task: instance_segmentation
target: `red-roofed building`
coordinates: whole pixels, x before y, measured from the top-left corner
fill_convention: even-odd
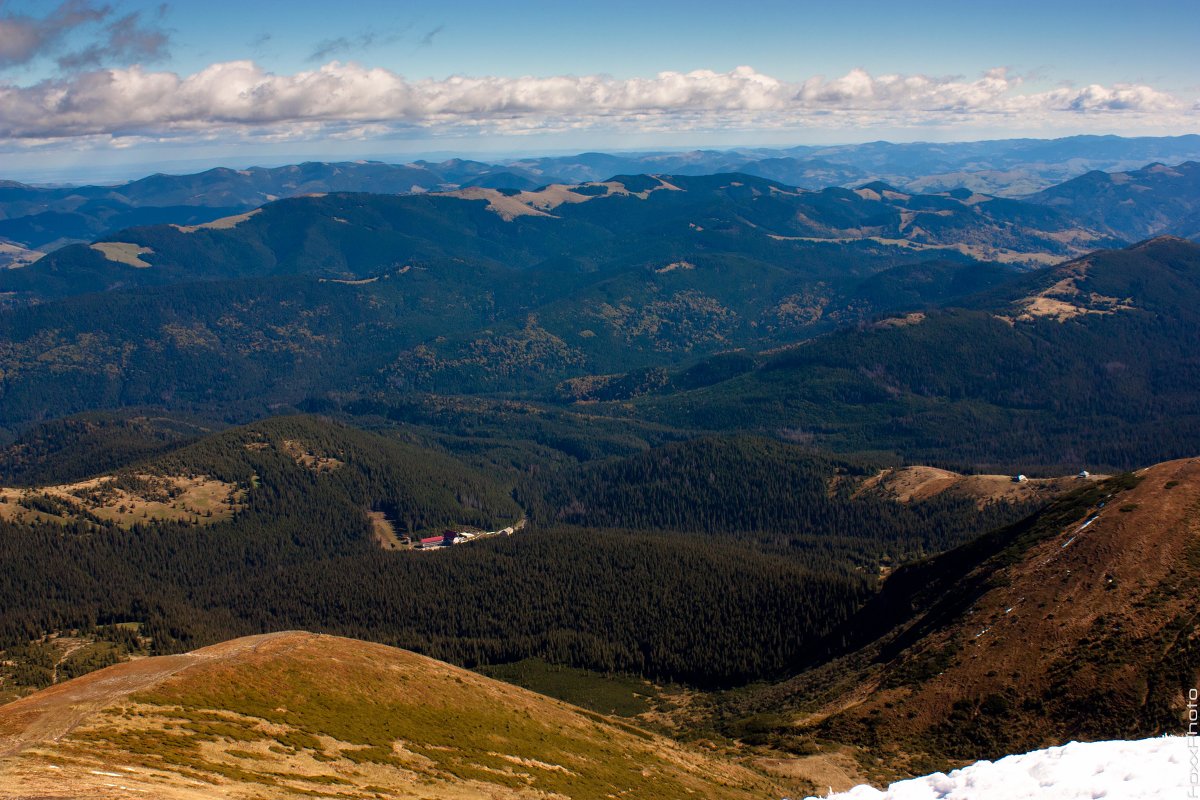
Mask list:
[[[420,541],[421,546],[426,548],[430,547],[449,546],[454,545],[458,536],[457,532],[450,530],[445,530],[441,536],[422,538]]]

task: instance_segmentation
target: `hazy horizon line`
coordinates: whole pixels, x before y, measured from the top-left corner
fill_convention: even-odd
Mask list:
[[[237,169],[271,169],[305,163],[340,163],[373,162],[394,165],[405,165],[422,161],[434,163],[460,159],[501,166],[521,160],[577,156],[593,153],[631,157],[693,152],[731,153],[760,151],[773,152],[863,147],[873,145],[962,145],[1013,142],[1051,142],[1078,139],[1177,140],[1200,136],[1199,131],[1191,133],[1135,136],[1116,133],[1086,133],[1049,137],[1023,136],[995,136],[944,140],[922,139],[879,138],[861,141],[837,140],[821,143],[800,142],[789,144],[746,143],[727,145],[705,145],[701,143],[647,147],[643,146],[534,148],[504,150],[466,148],[426,150],[407,152],[370,152],[360,153],[302,152],[282,154],[258,154],[254,156],[217,155],[97,164],[93,161],[86,166],[75,164],[54,167],[40,166],[6,170],[0,174],[0,180],[10,180],[41,188],[92,185],[117,185],[153,175],[189,175],[220,168]]]

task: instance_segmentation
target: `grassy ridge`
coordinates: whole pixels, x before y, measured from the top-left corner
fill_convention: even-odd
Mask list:
[[[740,768],[684,750],[666,740],[474,674],[382,646],[306,634],[275,636],[231,657],[210,659],[129,698],[129,702],[70,737],[62,749],[68,760],[100,757],[110,764],[126,763],[203,778],[213,774],[237,783],[281,787],[328,784],[332,787],[373,785],[386,792],[417,783],[435,787],[451,784],[521,790],[522,794],[552,792],[583,799],[609,797],[619,789],[647,798],[674,798],[695,794],[717,798],[747,798],[772,790],[768,782]],[[293,770],[277,771],[288,762]]]

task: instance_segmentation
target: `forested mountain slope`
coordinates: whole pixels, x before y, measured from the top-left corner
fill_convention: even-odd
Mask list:
[[[507,492],[508,474],[485,475],[439,453],[311,417],[280,417],[210,436],[87,483],[0,491],[0,597],[7,609],[0,636],[5,644],[24,644],[45,632],[137,621],[159,652],[172,652],[236,635],[293,627],[311,628],[401,645],[466,665],[511,661],[533,656],[564,664],[721,686],[784,672],[835,625],[854,611],[870,591],[870,577],[839,557],[830,570],[817,570],[818,559],[792,559],[724,537],[701,538],[679,533],[536,525],[514,534],[429,553],[380,547],[372,515],[387,521],[397,536],[475,527],[492,531],[516,522],[522,513]],[[778,616],[755,613],[762,607],[774,608]]]
[[[980,470],[996,464],[1018,471],[1136,466],[1159,458],[1179,457],[1200,447],[1196,310],[1200,295],[1200,245],[1166,237],[1121,250],[1100,252],[1052,269],[1031,273],[1014,283],[965,302],[963,308],[935,311],[843,330],[770,355],[748,372],[703,388],[641,399],[645,415],[711,429],[732,427],[798,431],[824,444],[847,449],[890,448],[915,464],[932,459],[969,464]]]
[[[97,412],[52,420],[24,429],[22,435],[0,450],[0,486],[24,486],[77,481],[165,453],[222,426],[209,422],[175,416]]]
[[[460,197],[341,195],[285,200],[216,228],[138,228],[122,241],[63,249],[32,267],[2,274],[15,307],[0,313],[3,408],[0,423],[7,426],[91,409],[146,405],[244,420],[316,396],[386,389],[450,393],[534,391],[549,395],[562,380],[608,375],[633,367],[665,367],[730,348],[775,346],[878,314],[944,304],[1013,279],[1018,273],[1005,266],[977,263],[952,250],[929,251],[865,240],[842,244],[783,238],[766,230],[815,232],[811,218],[796,215],[795,202],[817,203],[836,225],[901,224],[897,209],[852,192],[800,195],[763,181],[719,177],[682,180],[683,189],[646,176],[596,185],[597,195],[559,191],[520,199],[495,193],[473,200]],[[940,200],[959,205],[964,223],[977,215],[956,199]],[[508,218],[510,207],[488,209],[500,200],[524,210]],[[49,301],[21,306],[21,298]],[[537,203],[559,202],[546,212]]]
[[[1200,162],[1189,161],[1176,165],[1155,163],[1138,170],[1112,173],[1093,171],[1072,180],[1046,189],[1029,197],[1030,201],[1047,205],[1080,220],[1087,220],[1095,228],[1129,241],[1136,241],[1163,234],[1172,234],[1192,238],[1197,231],[1190,229],[1187,221],[1200,212]]]
[[[151,406],[243,420],[295,405],[329,408],[420,406],[422,392],[519,394],[544,403],[611,401],[596,409],[612,428],[629,416],[685,431],[730,429],[806,438],[839,450],[885,450],[904,461],[989,471],[1102,471],[1185,454],[1197,439],[1195,336],[1200,248],[1181,240],[1163,238],[1022,275],[960,261],[892,265],[888,256],[841,249],[779,261],[709,256],[671,268],[562,269],[543,267],[470,266],[451,261],[401,268],[364,283],[297,276],[207,282],[82,296],[0,313],[3,423],[13,429],[37,418],[100,408]],[[474,212],[500,228],[535,216],[506,221],[480,205]],[[841,320],[843,329],[796,346],[776,346],[812,337]],[[889,304],[903,316],[868,320]],[[448,416],[422,419],[461,430]],[[1169,414],[1171,436],[1160,426]]]
[[[126,622],[139,624],[160,653],[236,635],[299,626],[400,644],[469,666],[534,658],[603,671],[614,670],[711,686],[784,675],[811,657],[817,642],[870,596],[879,574],[1025,516],[1071,485],[1030,484],[988,499],[949,491],[913,501],[878,489],[876,465],[826,457],[801,446],[748,437],[710,437],[656,448],[644,454],[572,464],[540,460],[514,437],[508,445],[522,461],[481,472],[441,453],[397,440],[420,432],[404,425],[381,437],[315,417],[280,417],[202,437],[141,461],[132,447],[127,463],[105,472],[62,458],[37,462],[56,477],[51,485],[0,488],[1,598],[15,610],[4,620],[3,643],[20,645],[47,632]],[[464,529],[498,530],[527,515],[529,523],[517,533],[430,552],[413,551],[397,539]],[[132,418],[129,426],[107,425],[98,434],[134,437],[147,422]]]
[[[869,574],[963,543],[983,531],[1014,521],[1040,507],[1070,483],[1042,489],[1028,483],[999,502],[983,501],[950,491],[914,501],[873,490],[880,468],[864,459],[839,460],[804,446],[750,436],[713,437],[661,446],[635,456],[591,461],[575,467],[540,470],[520,482],[519,496],[536,522],[687,532],[715,539],[735,539],[769,552],[777,552],[828,573],[864,571]]]

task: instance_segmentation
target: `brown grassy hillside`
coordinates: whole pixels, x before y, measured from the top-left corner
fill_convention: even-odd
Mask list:
[[[243,638],[182,655],[137,660],[93,673],[0,708],[0,797],[271,798],[310,796],[353,798],[608,798],[757,798],[779,796],[779,788],[755,773],[630,726],[434,660],[389,647],[335,637],[295,632]]]
[[[1010,475],[988,474],[963,474],[929,466],[909,466],[900,468],[888,468],[865,480],[857,490],[856,495],[872,494],[893,499],[902,503],[919,502],[944,493],[972,498],[980,508],[994,502],[1019,503],[1045,502],[1072,489],[1107,476],[1033,478],[1020,482],[1014,481]]]

